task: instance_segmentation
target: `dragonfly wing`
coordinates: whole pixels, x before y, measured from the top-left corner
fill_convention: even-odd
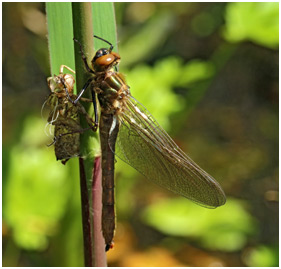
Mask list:
[[[226,200],[225,195],[221,187],[216,181],[189,158],[175,143],[170,137],[159,125],[149,112],[133,97],[129,97],[126,102],[126,106],[121,113],[117,116],[120,127],[116,143],[116,155],[121,159],[133,167],[149,179],[161,186],[169,190],[185,197],[204,207],[213,208],[223,205]]]

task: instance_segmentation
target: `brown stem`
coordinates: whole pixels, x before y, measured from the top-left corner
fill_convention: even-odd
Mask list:
[[[79,158],[80,178],[81,201],[82,221],[83,230],[84,252],[84,262],[86,267],[93,267],[92,250],[92,244],[91,227],[91,223],[90,216],[88,191],[87,184],[85,169],[84,162],[83,158]]]
[[[94,254],[95,266],[103,267],[107,266],[106,260],[105,247],[105,243],[104,238],[101,231],[102,231],[101,223],[102,223],[101,216],[102,218],[102,189],[101,178],[102,174],[101,169],[101,156],[97,156],[94,162],[94,166],[92,186],[92,201],[93,207],[92,205],[93,212],[92,210],[93,226],[93,234]]]

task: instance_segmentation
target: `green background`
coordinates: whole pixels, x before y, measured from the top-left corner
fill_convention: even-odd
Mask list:
[[[227,196],[227,203],[223,207],[213,210],[202,208],[153,184],[119,159],[116,164],[116,187],[117,227],[114,249],[108,252],[108,264],[115,266],[278,266],[278,119],[279,97],[278,87],[279,3],[115,3],[119,52],[122,58],[120,70],[125,76],[132,93],[154,116],[188,155],[219,181]],[[81,214],[77,160],[73,159],[64,166],[55,160],[53,148],[45,146],[53,139],[45,135],[46,115],[40,110],[49,92],[45,78],[51,75],[48,52],[46,16],[44,3],[3,3],[3,68],[2,137],[3,199],[2,206],[3,266],[83,266]]]

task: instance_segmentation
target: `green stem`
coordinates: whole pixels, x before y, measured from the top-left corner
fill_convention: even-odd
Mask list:
[[[101,223],[101,214],[96,214],[94,222],[90,220],[91,213],[86,210],[90,208],[86,204],[82,204],[83,230],[85,262],[85,266],[106,266],[106,258],[104,249],[106,244],[101,240],[94,240],[99,234],[102,238],[101,229],[95,223]],[[90,55],[90,58],[94,53],[93,41],[92,10],[91,3],[73,3],[72,6],[73,18],[74,36],[83,46],[83,50],[86,56]],[[91,195],[88,191],[91,187],[90,180],[97,181],[102,179],[96,177],[95,175],[99,175],[98,171],[93,172],[94,159],[92,154],[93,150],[93,145],[91,136],[93,136],[93,132],[88,131],[81,135],[81,147],[83,159],[80,157],[80,167],[81,195]],[[75,65],[78,93],[80,88],[82,89],[89,76],[85,69],[81,56],[80,48],[77,43],[75,46]],[[86,128],[87,124],[83,118],[81,120],[81,127]],[[89,112],[90,108],[90,104],[85,104],[85,108]],[[87,229],[90,222],[92,225],[92,230]],[[83,184],[85,177],[87,180],[87,185]],[[82,203],[87,203],[86,199],[81,199]],[[88,199],[88,202],[92,203],[92,199]],[[98,202],[101,207],[101,198]],[[88,89],[87,94],[91,93]],[[99,191],[101,194],[101,187]],[[83,189],[87,187],[87,190]]]

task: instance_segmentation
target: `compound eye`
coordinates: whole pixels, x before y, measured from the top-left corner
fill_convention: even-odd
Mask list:
[[[100,49],[97,51],[93,60],[94,61],[99,58],[105,55],[109,54],[109,53],[108,49],[103,48],[101,49]]]
[[[111,54],[107,55],[105,55],[95,60],[95,64],[99,66],[108,66],[115,61],[115,57]]]

